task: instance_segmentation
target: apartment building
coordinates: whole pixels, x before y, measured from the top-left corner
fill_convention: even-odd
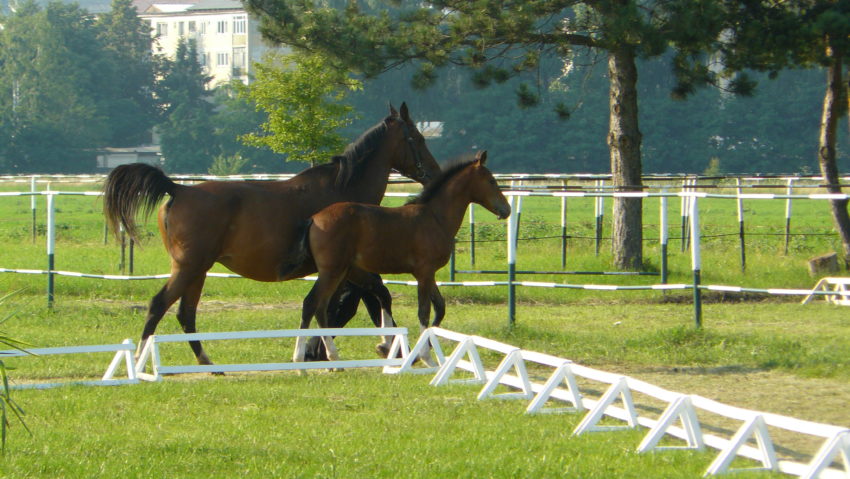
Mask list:
[[[259,61],[264,53],[273,48],[262,40],[258,30],[258,22],[249,16],[239,1],[231,0],[190,0],[175,4],[173,0],[155,1],[138,0],[136,4],[139,16],[150,23],[152,34],[155,40],[154,47],[157,52],[173,58],[180,38],[194,39],[197,46],[198,58],[206,73],[212,76],[211,87],[237,79],[245,83],[249,82],[253,62]]]

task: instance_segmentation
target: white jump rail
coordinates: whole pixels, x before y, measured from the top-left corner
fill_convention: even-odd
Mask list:
[[[530,401],[526,413],[559,412],[586,413],[573,434],[644,426],[650,429],[636,450],[644,452],[675,448],[703,449],[709,447],[719,450],[719,454],[705,472],[706,476],[735,471],[731,467],[736,456],[758,461],[764,469],[810,479],[819,478],[829,479],[850,477],[850,429],[730,406],[700,396],[679,394],[633,378],[585,367],[555,356],[521,350],[516,347],[477,336],[464,334],[437,328],[431,328],[423,332],[404,364],[390,372],[437,372],[430,384],[439,385],[457,381],[450,379],[457,369],[471,372],[474,377],[463,382],[484,384],[477,399],[498,398],[525,399]],[[808,464],[778,458],[768,427],[821,438],[826,440]],[[700,426],[698,414],[701,410],[742,423],[731,439],[705,433]],[[658,418],[641,416],[635,406],[633,391],[666,403],[667,407]],[[425,344],[432,344],[439,368],[413,368],[413,359]],[[597,400],[583,396],[578,386],[577,377],[608,385],[606,391]],[[544,384],[532,382],[527,372],[526,362],[554,369]],[[502,354],[504,358],[494,371],[486,371],[477,349],[482,348]],[[677,447],[658,447],[659,440],[665,435],[684,440],[686,445]],[[603,426],[598,424],[604,415],[626,422],[624,426]],[[451,354],[446,356],[439,345],[439,338],[457,343]],[[498,385],[519,389],[518,393],[494,394]],[[571,407],[544,407],[551,400],[570,403]],[[843,471],[832,467],[834,461],[843,461]],[[747,444],[750,439],[755,439],[757,448]]]
[[[328,328],[322,329],[272,330],[156,335],[150,336],[145,342],[136,365],[135,373],[138,378],[147,381],[161,381],[164,374],[211,373],[221,373],[259,371],[303,370],[312,369],[336,369],[378,367],[388,368],[400,366],[409,353],[406,328],[361,328],[337,329]],[[316,336],[394,336],[388,359],[364,359],[329,361],[299,362],[219,364],[207,365],[177,365],[167,366],[162,364],[159,348],[162,343],[197,341],[313,337]],[[144,372],[150,362],[151,373]],[[394,357],[400,352],[401,358]]]
[[[806,297],[802,300],[801,304],[806,304],[812,300],[818,293],[828,302],[832,304],[841,305],[845,306],[850,305],[850,290],[847,289],[850,284],[850,277],[825,277],[820,279]]]
[[[133,356],[136,347],[131,339],[126,339],[119,344],[37,348],[22,350],[10,350],[0,351],[0,359],[31,356],[36,357],[56,355],[83,354],[114,352],[114,356],[100,380],[34,383],[10,384],[10,389],[44,389],[70,385],[104,386],[134,384],[138,384],[139,380],[136,375],[136,368]],[[127,378],[120,379],[115,376],[123,360],[127,373]]]

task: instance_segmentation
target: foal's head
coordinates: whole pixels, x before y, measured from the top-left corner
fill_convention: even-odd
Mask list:
[[[499,187],[491,172],[485,166],[487,155],[487,151],[479,151],[476,155],[475,160],[465,169],[464,174],[468,175],[467,189],[470,193],[472,202],[478,203],[485,208],[501,219],[507,218],[511,212],[511,207],[499,188]]]
[[[423,184],[427,185],[440,174],[440,167],[426,145],[424,136],[418,130],[410,117],[406,103],[402,103],[399,113],[390,105],[390,114],[385,120],[386,127],[397,135],[398,140],[396,150],[393,154],[392,168],[396,170],[403,175]]]

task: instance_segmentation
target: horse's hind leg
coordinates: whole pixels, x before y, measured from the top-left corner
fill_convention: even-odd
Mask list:
[[[367,272],[363,270],[352,268],[349,273],[348,280],[363,288],[364,292],[362,299],[368,310],[373,323],[377,326],[384,328],[396,326],[392,313],[392,298],[388,290],[381,279],[379,275]],[[376,351],[382,357],[387,357],[392,344],[393,336],[383,336],[383,341],[376,345]],[[380,322],[377,321],[378,312],[380,315]]]
[[[186,275],[178,271],[173,273],[167,282],[151,300],[149,304],[148,312],[143,329],[139,348],[136,353],[136,359],[138,359],[141,349],[149,337],[154,334],[159,322],[168,310],[183,294],[185,290],[187,282]]]
[[[351,320],[356,313],[360,300],[364,291],[352,283],[349,282],[344,284],[339,288],[330,301],[328,311],[328,328],[342,328]],[[309,361],[312,360],[327,360],[327,353],[323,342],[320,337],[313,336],[307,342],[305,359]]]
[[[138,360],[142,349],[148,339],[155,331],[158,324],[166,312],[176,300],[177,296],[169,292],[169,285],[171,281],[169,280],[151,300],[149,304],[148,311],[141,337],[140,343],[135,354],[135,359]]]
[[[181,298],[177,316],[184,333],[192,333],[196,332],[196,321],[197,307],[205,281],[205,275],[202,275],[187,285],[184,293]],[[188,341],[199,364],[204,365],[208,365],[213,364],[204,351],[200,341]]]
[[[345,276],[345,271],[334,274],[332,273],[320,272],[319,277],[313,289],[315,292],[315,315],[319,328],[326,328],[329,326],[328,317],[328,311],[330,302],[333,298],[338,288]],[[334,361],[340,359],[332,336],[321,336],[327,352],[327,357],[329,361]],[[309,326],[310,318],[305,310],[302,314],[302,330]]]
[[[433,291],[437,290],[433,271],[428,274],[424,274],[416,275],[418,286],[417,290],[418,294],[418,316],[420,324],[420,333],[427,329],[431,306],[431,301],[434,296]],[[437,365],[431,357],[430,346],[426,345],[422,350],[419,358],[426,364],[432,367]]]
[[[432,323],[432,327],[439,327],[445,315],[446,308],[445,307],[445,301],[438,288],[435,283],[432,292],[431,301],[434,308],[434,315]]]

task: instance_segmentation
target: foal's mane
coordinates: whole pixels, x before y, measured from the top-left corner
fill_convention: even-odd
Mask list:
[[[372,155],[383,140],[387,130],[387,120],[391,117],[387,117],[376,125],[365,132],[358,138],[348,145],[342,154],[332,158],[333,164],[339,167],[335,182],[335,186],[339,189],[344,189],[362,172],[363,166],[367,164]]]
[[[430,183],[416,196],[409,200],[406,204],[424,204],[431,200],[451,179],[465,169],[475,161],[475,159],[470,160],[462,160],[449,165],[441,174]]]

